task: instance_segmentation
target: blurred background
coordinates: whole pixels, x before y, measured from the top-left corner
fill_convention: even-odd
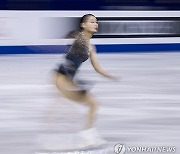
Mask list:
[[[178,0],[85,0],[87,1],[79,0],[1,0],[0,5],[0,9],[6,10],[8,9],[17,10],[179,10],[180,5],[180,1]]]
[[[77,77],[91,81],[95,84],[91,92],[96,98],[100,104],[100,107],[95,125],[101,136],[108,141],[108,147],[83,152],[89,154],[114,154],[114,146],[119,143],[123,144],[127,147],[158,147],[168,149],[175,147],[175,151],[170,150],[166,153],[179,153],[180,144],[180,80],[180,0],[0,0],[0,154],[40,154],[61,153],[63,148],[69,148],[78,141],[77,133],[83,128],[87,108],[66,99],[59,93],[53,83],[53,71],[63,60],[64,53],[67,51],[67,46],[72,43],[73,39],[66,39],[66,35],[73,30],[79,30],[79,20],[81,16],[88,13],[92,13],[98,18],[99,26],[99,30],[93,37],[91,41],[96,46],[98,55],[99,62],[105,70],[122,79],[118,82],[113,82],[106,79],[97,74],[92,67],[89,61],[85,62],[81,68]],[[46,118],[52,119],[47,123]],[[127,151],[125,153],[135,153],[133,152]],[[163,151],[153,152],[160,153]]]

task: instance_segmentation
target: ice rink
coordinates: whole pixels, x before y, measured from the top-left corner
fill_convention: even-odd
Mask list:
[[[122,79],[118,82],[111,81],[102,77],[95,72],[89,61],[85,62],[80,69],[79,78],[93,81],[95,84],[91,92],[100,103],[100,107],[95,125],[99,132],[108,142],[108,147],[101,149],[85,152],[88,154],[114,154],[114,146],[119,143],[126,145],[127,147],[144,146],[155,146],[156,147],[161,146],[176,147],[176,153],[178,154],[180,150],[180,70],[180,53],[176,52],[168,53],[130,53],[108,54],[99,54],[98,57],[102,67],[109,72]],[[75,134],[83,128],[85,118],[87,110],[86,106],[82,106],[63,98],[54,85],[52,78],[53,70],[62,61],[62,54],[46,54],[38,55],[1,55],[0,58],[0,154],[61,154],[58,150],[51,151],[40,148],[37,138],[42,135],[46,136],[44,140],[51,140],[51,137],[57,139],[57,144],[68,144],[73,141],[70,134]],[[45,123],[48,116],[50,119],[50,123]]]

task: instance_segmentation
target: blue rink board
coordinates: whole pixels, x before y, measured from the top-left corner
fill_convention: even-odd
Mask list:
[[[98,54],[99,53],[106,53],[110,52],[111,53],[116,52],[114,53],[123,52],[161,52],[176,51],[180,51],[180,43],[171,43],[169,44],[123,44],[105,45],[96,45]],[[40,45],[36,46],[0,46],[0,54],[44,54],[63,53],[67,50],[67,46],[65,45]]]

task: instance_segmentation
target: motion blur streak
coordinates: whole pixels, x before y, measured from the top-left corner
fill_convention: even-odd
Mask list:
[[[179,136],[180,132],[180,105],[179,103],[180,97],[179,93],[180,89],[180,84],[179,80],[180,74],[180,53],[175,53],[130,53],[108,54],[102,54],[98,55],[100,62],[105,69],[114,74],[121,77],[121,81],[117,83],[103,78],[96,74],[88,61],[83,66],[80,73],[81,77],[96,82],[96,86],[92,89],[92,93],[96,96],[100,103],[100,108],[96,125],[103,137],[109,141],[110,145],[104,153],[113,154],[113,148],[115,144],[120,143],[130,146],[175,146],[178,151],[180,140]],[[36,142],[37,136],[43,132],[52,132],[56,134],[63,134],[61,140],[66,140],[66,133],[75,133],[80,130],[83,126],[76,124],[82,122],[85,113],[84,108],[65,99],[60,95],[52,81],[52,72],[62,55],[53,54],[41,55],[25,55],[1,55],[0,58],[0,145],[0,153],[5,154],[27,154],[38,153],[38,146]],[[48,126],[43,120],[47,115],[47,110],[56,102],[56,110],[51,117],[54,121]],[[98,153],[96,150],[92,154]]]

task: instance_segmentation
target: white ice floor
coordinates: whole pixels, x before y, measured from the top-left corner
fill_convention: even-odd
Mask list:
[[[92,81],[96,83],[91,92],[100,104],[100,107],[95,125],[103,137],[109,142],[109,146],[104,149],[93,150],[85,154],[113,154],[114,146],[118,143],[124,144],[128,147],[143,146],[167,146],[176,147],[176,153],[179,154],[180,148],[180,53],[170,53],[143,53],[101,54],[97,55],[103,68],[116,76],[122,77],[120,82],[114,82],[104,78],[97,74],[93,69],[89,61],[82,66],[79,73],[80,78]],[[40,149],[36,140],[39,135],[46,134],[48,139],[51,135],[60,136],[61,140],[68,141],[68,134],[74,134],[83,128],[87,108],[78,104],[72,102],[65,99],[61,96],[52,82],[52,71],[62,59],[62,55],[50,54],[44,55],[0,55],[0,154],[55,154],[59,154],[58,150],[48,151]],[[50,124],[44,123],[44,119],[48,116],[47,109],[54,108],[51,118],[53,120]]]

